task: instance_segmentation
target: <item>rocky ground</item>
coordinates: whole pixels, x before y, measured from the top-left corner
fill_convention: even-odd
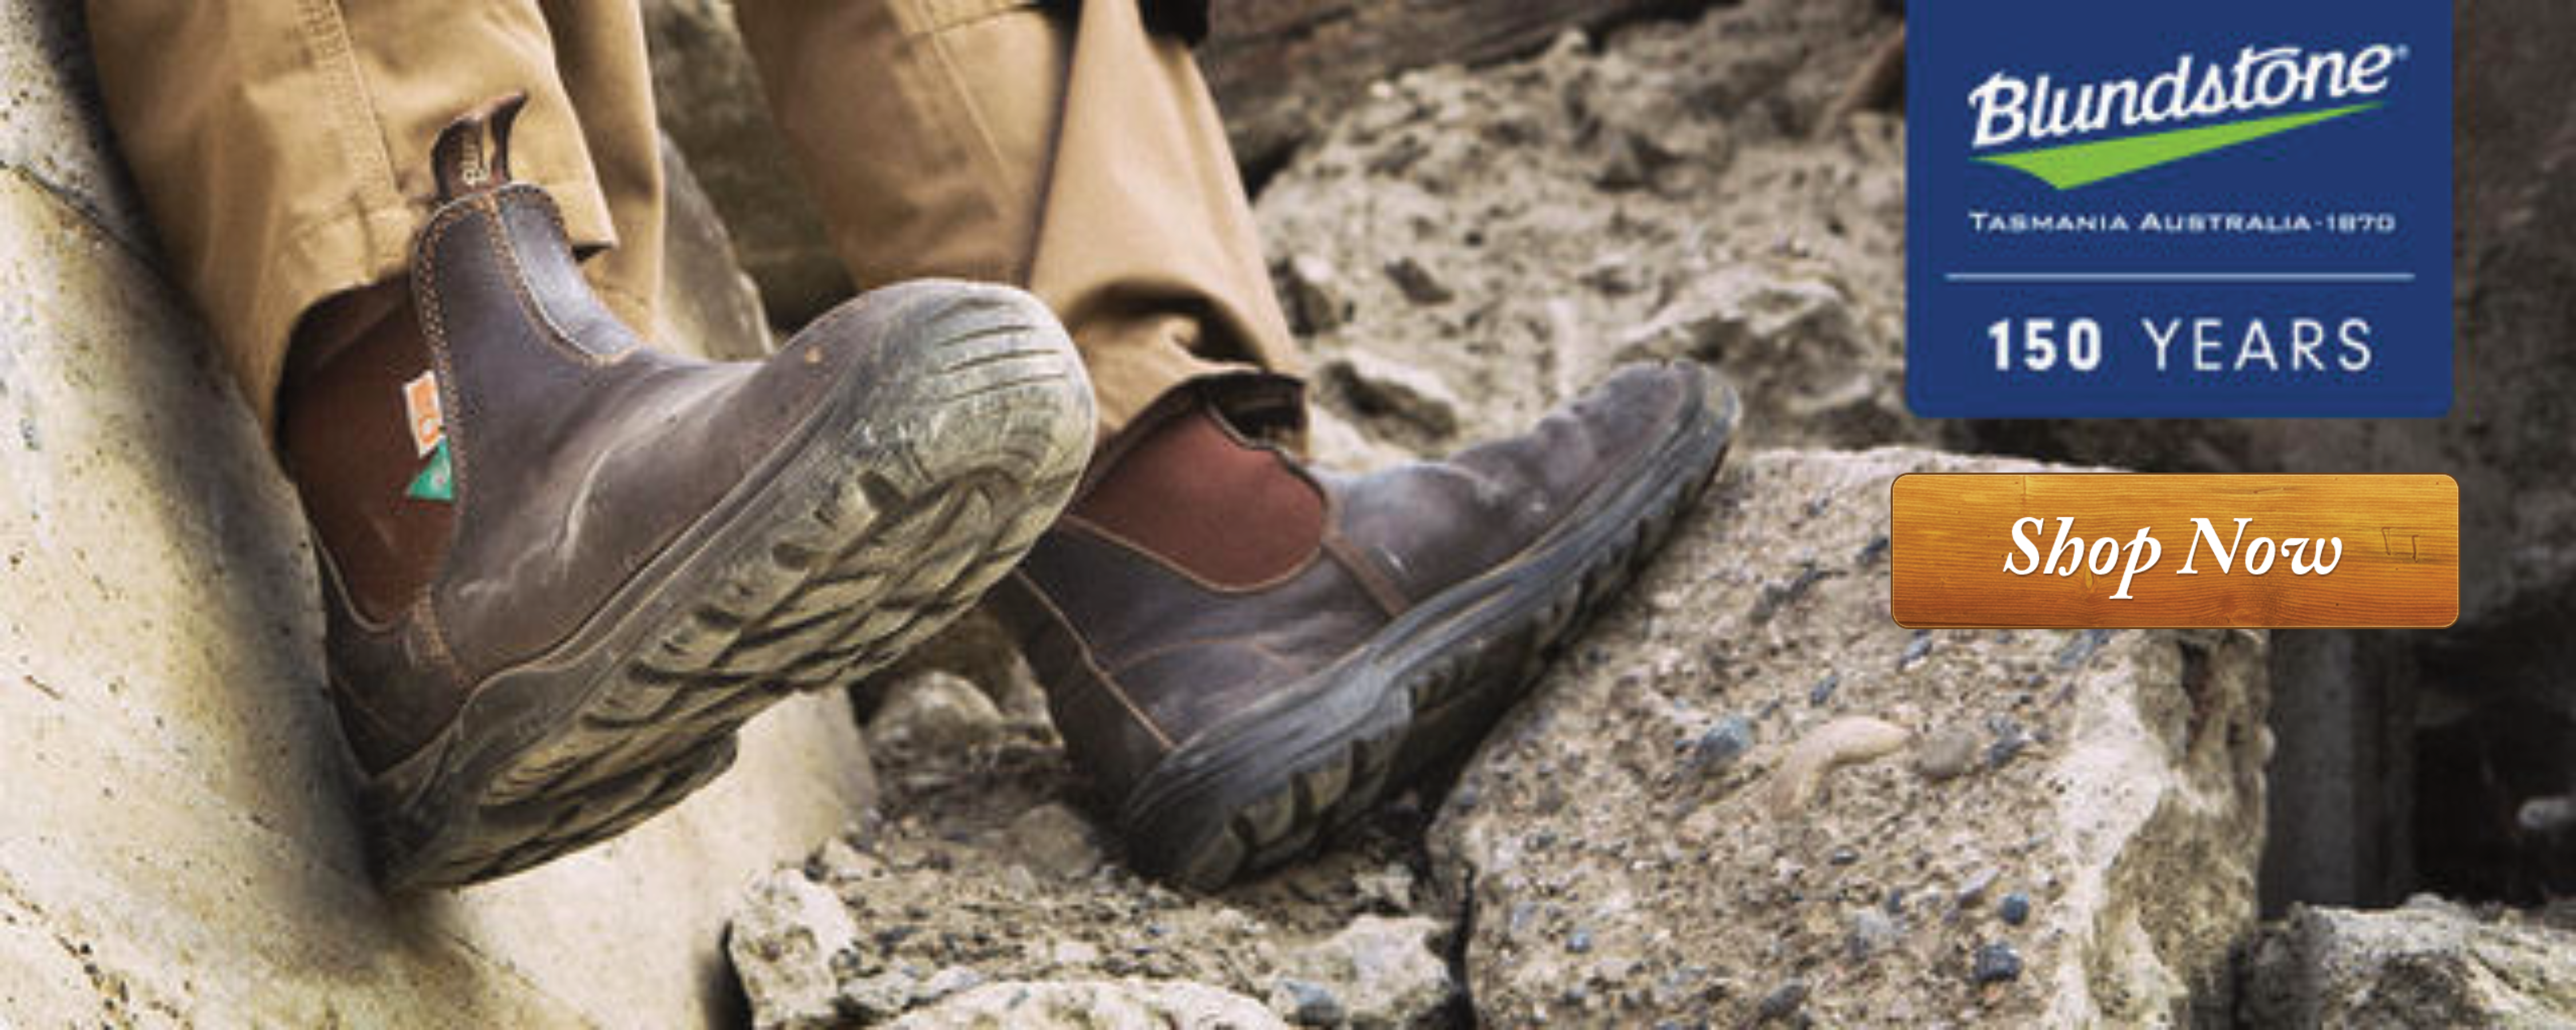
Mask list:
[[[1622,359],[1660,355],[1719,365],[1745,390],[1750,416],[1730,469],[1656,564],[1476,754],[1293,869],[1213,896],[1173,893],[1127,873],[999,631],[976,618],[859,694],[865,742],[828,697],[755,724],[736,771],[666,819],[549,869],[451,897],[385,899],[365,879],[323,691],[310,567],[288,493],[173,289],[99,117],[77,15],[59,5],[0,0],[0,247],[23,259],[0,262],[0,545],[20,606],[0,608],[0,780],[0,1022],[40,1025],[727,1025],[745,1002],[760,1025],[1070,1026],[1849,1025],[2576,1025],[2576,921],[2550,900],[2576,889],[2576,709],[2565,689],[2576,581],[2566,282],[2576,271],[2576,114],[2563,66],[2576,9],[2536,0],[2461,3],[2461,404],[2454,418],[2414,423],[1918,423],[1900,403],[1901,126],[1868,81],[1898,23],[1869,0],[1745,0],[1558,43],[1515,63],[1395,74],[1321,127],[1265,184],[1258,210],[1320,389],[1319,453],[1342,464],[1377,465],[1510,429]],[[1885,616],[1885,482],[1905,470],[2027,470],[2041,462],[2183,471],[2449,471],[2461,479],[2470,553],[2462,627],[2448,633],[1910,633]],[[645,0],[674,187],[665,343],[735,355],[845,291],[761,129],[726,0]],[[2256,863],[2268,888],[2317,903],[2257,922]],[[2416,885],[2523,906],[2419,901],[2369,912]]]
[[[1297,869],[1211,897],[1180,896],[1134,879],[1093,827],[1030,688],[988,626],[968,629],[863,700],[886,794],[881,813],[760,886],[736,923],[731,949],[762,1024],[1079,1025],[2565,1025],[2576,1022],[2576,943],[2561,917],[2424,900],[2390,911],[2305,906],[2258,924],[2257,866],[2276,896],[2368,901],[2415,864],[2459,863],[2528,901],[2565,865],[2565,767],[2547,760],[2563,706],[2534,670],[2564,666],[2539,624],[2564,619],[2558,491],[2520,488],[2565,452],[2548,347],[2569,313],[2533,300],[2568,248],[2534,232],[2571,195],[2552,174],[2576,136],[2509,105],[2547,65],[2535,5],[2465,23],[2463,126],[2500,142],[2463,166],[2463,347],[2490,356],[2463,376],[2463,416],[2434,423],[1921,423],[1901,401],[1903,132],[1876,71],[1898,22],[1864,0],[1750,0],[1593,39],[1571,32],[1529,60],[1394,75],[1329,123],[1263,186],[1257,211],[1322,404],[1315,447],[1328,462],[1371,467],[1512,429],[1624,359],[1681,357],[1722,367],[1745,392],[1749,418],[1730,470],[1663,557],[1468,762]],[[1908,632],[1886,618],[1886,483],[1905,471],[2038,469],[2030,458],[1963,458],[1923,448],[1944,446],[2086,464],[2185,471],[2457,471],[2482,544],[2465,632],[2435,641],[2351,632]],[[2284,798],[2267,789],[2275,696],[2293,730]],[[2481,691],[2534,700],[2515,710],[2478,701]]]
[[[2565,1026],[2576,1019],[2576,970],[2568,962],[2576,921],[2559,905],[2532,913],[2491,906],[2471,909],[2422,895],[2397,909],[2369,912],[2301,906],[2265,930],[2248,949],[2240,1014],[2249,1026],[2347,1027],[2374,1030],[2435,1026],[2524,1027]]]
[[[885,1020],[911,1013],[937,1023],[951,1007],[979,1013],[993,1000],[963,997],[987,984],[1107,983],[1082,994],[1040,991],[1049,1007],[1073,1006],[1098,1019],[1097,1006],[1177,1006],[1197,1019],[1233,1008],[1366,1026],[1404,1026],[1443,1020],[1460,998],[1445,953],[1449,925],[1432,917],[1419,872],[1420,807],[1405,804],[1319,861],[1217,897],[1189,896],[1143,881],[1120,865],[1081,805],[1080,787],[1024,673],[1003,681],[1005,703],[946,671],[928,669],[900,676],[887,689],[867,733],[886,779],[881,813],[820,848],[802,869],[783,869],[758,885],[728,944],[762,1025],[808,1026]],[[1161,998],[1138,984],[1190,984],[1195,1002]]]
[[[1680,1025],[2185,1021],[2226,1008],[2228,947],[2251,929],[2262,802],[2264,640],[2248,633],[1910,633],[1885,615],[1885,483],[1904,470],[2035,468],[1906,449],[1822,451],[1936,440],[1901,401],[1902,128],[1883,113],[1826,116],[1894,23],[1870,3],[1756,2],[1593,40],[1570,34],[1534,59],[1494,68],[1411,72],[1377,89],[1268,183],[1257,205],[1326,409],[1318,449],[1343,464],[1377,464],[1510,430],[1624,359],[1672,356],[1717,364],[1743,387],[1750,411],[1733,466],[1657,565],[1445,789],[1431,783],[1302,867],[1210,897],[1178,895],[1135,879],[1099,835],[1023,670],[972,625],[866,698],[884,801],[877,815],[757,888],[729,946],[763,1025],[909,1020],[965,1026],[1005,1005],[1082,1025],[1158,1013],[1190,1025],[1273,1020],[1312,1025]]]
[[[1530,419],[1626,359],[1684,356],[1721,365],[1733,375],[1748,401],[1747,442],[1761,447],[1933,441],[1934,429],[1907,416],[1901,392],[1903,173],[1901,121],[1876,111],[1829,119],[1826,112],[1896,23],[1866,3],[1752,3],[1687,22],[1638,24],[1603,44],[1569,33],[1538,58],[1493,69],[1427,69],[1384,82],[1265,187],[1258,204],[1267,245],[1326,403],[1379,439],[1433,452]]]

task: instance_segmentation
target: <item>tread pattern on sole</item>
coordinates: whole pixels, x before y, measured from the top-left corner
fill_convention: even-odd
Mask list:
[[[908,407],[892,460],[844,455],[839,468],[758,516],[769,519],[753,546],[739,547],[714,577],[665,584],[660,597],[682,599],[570,716],[482,782],[463,813],[431,814],[431,838],[383,861],[385,879],[397,888],[462,884],[506,875],[617,835],[705,785],[731,765],[736,727],[793,692],[844,687],[889,663],[964,611],[1016,563],[1072,497],[1092,442],[1089,385],[1061,332],[1020,324],[969,329],[935,343],[955,358],[929,371],[923,397]]]

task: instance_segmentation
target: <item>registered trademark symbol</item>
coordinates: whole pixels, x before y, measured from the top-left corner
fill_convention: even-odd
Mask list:
[[[2406,44],[2400,44],[2395,49],[2395,55],[2397,59],[2404,60],[2411,56],[2411,46]]]

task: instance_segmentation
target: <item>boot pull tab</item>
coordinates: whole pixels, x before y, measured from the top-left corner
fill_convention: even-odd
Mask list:
[[[492,100],[457,117],[441,131],[434,146],[432,160],[438,182],[440,203],[492,189],[509,182],[508,139],[512,124],[528,99],[521,91]]]

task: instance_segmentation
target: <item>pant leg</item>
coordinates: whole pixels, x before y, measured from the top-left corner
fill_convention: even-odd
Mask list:
[[[590,267],[619,313],[647,325],[659,258],[659,174],[640,17],[628,0],[223,0],[91,0],[87,15],[109,120],[155,224],[170,267],[211,324],[224,358],[265,425],[274,426],[277,387],[294,327],[307,310],[330,295],[398,276],[435,191],[427,155],[438,129],[473,104],[517,90],[531,95],[513,142],[513,171],[553,193],[577,242],[592,246],[628,244]]]
[[[863,287],[934,274],[1006,282],[1029,288],[1062,315],[1081,349],[1099,395],[1104,432],[1113,432],[1179,381],[1248,365],[1295,373],[1299,358],[1261,259],[1251,213],[1211,98],[1185,45],[1145,31],[1134,0],[1088,0],[1075,11],[1044,10],[1025,0],[736,0],[742,28],[799,168],[822,204],[837,251]]]

